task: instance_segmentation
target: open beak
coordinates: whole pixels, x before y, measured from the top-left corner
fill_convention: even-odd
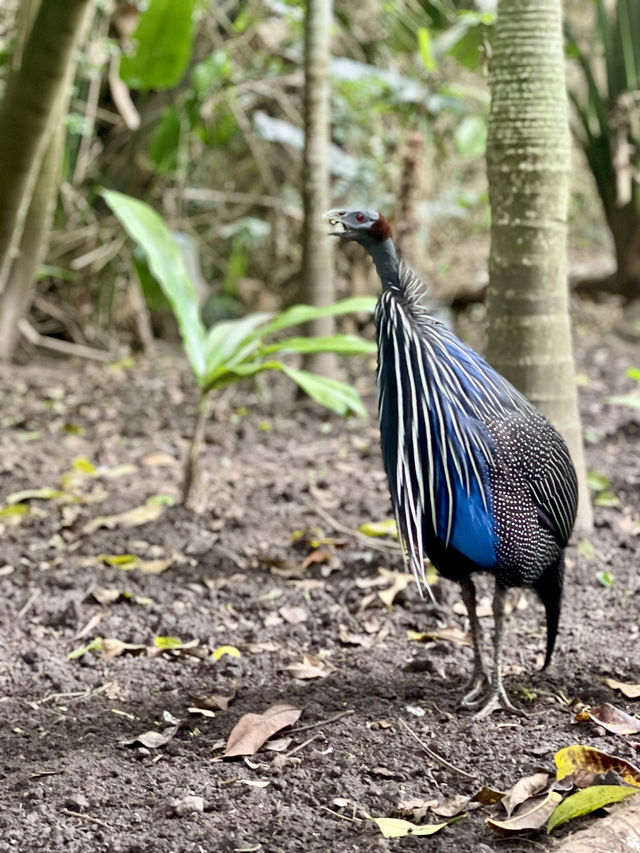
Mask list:
[[[337,210],[331,210],[324,214],[323,218],[327,220],[329,225],[334,229],[327,233],[331,236],[344,237],[349,231],[348,227],[345,224],[342,219],[344,212]]]

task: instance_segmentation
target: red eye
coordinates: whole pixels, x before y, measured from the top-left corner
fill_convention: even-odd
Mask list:
[[[357,213],[355,217],[356,221],[360,223],[364,222],[366,218],[364,214],[362,213]]]

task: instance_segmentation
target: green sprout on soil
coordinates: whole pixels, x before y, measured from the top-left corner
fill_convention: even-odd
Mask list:
[[[206,423],[212,412],[215,391],[268,370],[276,370],[285,374],[310,397],[328,409],[344,416],[354,414],[366,418],[366,411],[356,390],[351,385],[295,367],[280,358],[290,353],[304,354],[330,352],[342,355],[373,354],[376,345],[358,336],[343,334],[324,336],[273,338],[280,332],[318,318],[374,310],[375,297],[355,297],[322,307],[296,305],[277,314],[263,312],[249,314],[238,319],[220,321],[207,329],[202,321],[196,289],[188,273],[181,253],[165,222],[150,206],[132,197],[110,190],[103,190],[102,195],[127,232],[146,255],[148,265],[169,303],[177,321],[185,353],[200,392],[196,418],[185,465],[182,499],[185,505],[194,508],[199,487],[199,463]]]

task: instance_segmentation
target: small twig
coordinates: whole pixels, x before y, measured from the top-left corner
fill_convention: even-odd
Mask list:
[[[18,619],[23,618],[39,597],[41,593],[40,589],[35,589],[31,594],[24,605],[20,610],[17,615]]]
[[[284,754],[284,758],[288,758],[292,756],[296,753],[300,751],[313,741],[320,736],[319,733],[312,736],[300,744],[290,750]]]
[[[401,546],[395,542],[381,542],[373,539],[365,535],[342,524],[331,516],[325,509],[318,505],[314,506],[315,512],[319,515],[329,524],[333,526],[335,530],[352,537],[364,544],[370,549],[384,551],[391,551],[402,552]]]
[[[112,829],[111,825],[97,818],[87,815],[83,813],[74,811],[70,809],[62,808],[61,813],[88,821],[92,822],[105,828]]]
[[[325,806],[320,807],[337,817],[351,822],[363,822],[363,819],[359,818],[351,817],[341,814]]]
[[[470,780],[475,780],[477,777],[457,767],[449,762],[437,753],[430,749],[415,733],[402,718],[399,718],[400,723],[402,724],[411,736],[421,747],[430,758],[458,774]]]
[[[327,719],[308,724],[290,731],[290,734],[297,734],[301,732],[326,725],[337,721],[346,716],[352,715],[356,712],[352,709],[341,712],[334,716]]]

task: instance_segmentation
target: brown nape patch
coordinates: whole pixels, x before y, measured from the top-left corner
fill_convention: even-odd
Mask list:
[[[372,237],[380,242],[392,237],[392,230],[389,221],[379,212],[379,218],[371,227],[369,232]]]

